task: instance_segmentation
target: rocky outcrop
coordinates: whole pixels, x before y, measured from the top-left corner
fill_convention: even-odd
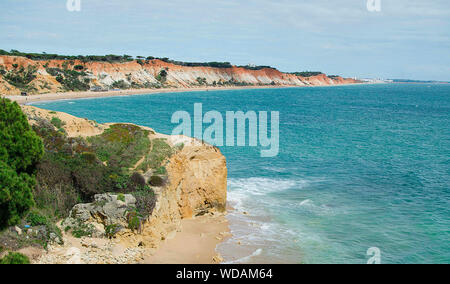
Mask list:
[[[67,231],[77,229],[81,226],[84,228],[86,235],[93,237],[111,237],[123,229],[128,228],[128,220],[127,215],[128,211],[136,207],[136,200],[134,196],[130,194],[121,195],[108,193],[95,195],[93,203],[79,204],[75,205],[71,211],[68,218],[63,221],[62,225]]]
[[[210,210],[225,211],[226,201],[227,170],[226,165],[226,161],[218,148],[204,144],[194,144],[185,147],[182,151],[172,158],[168,167],[170,182],[170,186],[176,193],[181,217],[188,218],[197,215],[207,214]]]
[[[82,225],[84,230],[88,230],[87,235],[94,237],[103,237],[108,236],[108,230],[114,229],[114,235],[125,247],[135,247],[142,246],[150,248],[157,248],[162,240],[174,235],[180,228],[181,219],[207,214],[213,214],[217,212],[224,212],[226,207],[226,196],[227,176],[226,159],[220,152],[218,148],[205,144],[198,143],[198,141],[191,141],[180,151],[170,158],[167,168],[168,176],[168,184],[163,187],[154,187],[156,198],[156,205],[150,217],[144,220],[139,220],[139,228],[130,228],[130,221],[128,212],[136,207],[136,199],[130,194],[123,195],[112,193],[96,195],[94,203],[82,204],[77,204],[72,210],[69,217],[62,223],[62,227],[72,230]],[[185,142],[191,138],[183,137]],[[168,140],[174,142],[180,140],[174,139]]]
[[[156,204],[152,214],[143,225],[142,231],[138,234],[128,231],[120,232],[117,237],[125,244],[130,247],[141,245],[152,248],[157,248],[161,241],[176,234],[180,229],[181,219],[207,214],[224,212],[226,208],[227,186],[227,176],[226,159],[217,148],[186,137],[172,137],[168,139],[175,146],[181,141],[186,142],[182,150],[171,157],[167,165],[168,183],[165,187],[154,188],[157,198]]]
[[[192,88],[208,86],[263,86],[268,85],[285,86],[303,86],[352,84],[358,81],[337,76],[328,77],[324,74],[310,77],[304,77],[293,74],[281,72],[273,68],[264,68],[257,70],[234,66],[227,68],[205,67],[190,67],[177,65],[156,59],[145,61],[132,61],[121,63],[95,62],[67,61],[62,60],[34,61],[24,57],[10,56],[0,56],[0,67],[7,72],[17,70],[22,67],[27,68],[31,66],[37,67],[36,78],[29,85],[31,93],[53,93],[66,91],[64,87],[56,78],[55,74],[49,74],[49,69],[54,68],[72,70],[75,65],[83,66],[85,74],[82,80],[88,80],[90,86],[97,86],[105,89],[116,88],[114,84],[119,82],[124,86],[132,88],[159,88],[163,87],[186,88]],[[0,94],[9,95],[17,95],[22,91],[9,83],[0,72]],[[167,75],[162,83],[159,77],[161,70],[167,70]]]

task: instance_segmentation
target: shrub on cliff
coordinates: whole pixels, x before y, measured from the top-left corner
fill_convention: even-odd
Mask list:
[[[297,76],[306,77],[310,77],[319,75],[323,74],[322,72],[307,71],[303,72],[298,72],[290,73],[295,75]]]
[[[139,173],[135,172],[136,173],[133,173],[130,179],[131,183],[136,187],[140,187],[141,188],[145,186],[146,185],[146,181],[143,175]]]
[[[0,228],[5,228],[3,227],[14,225],[20,222],[21,218],[34,204],[32,189],[35,183],[34,179],[32,177],[25,173],[18,174],[15,170],[11,169],[7,164],[0,160]]]
[[[36,66],[31,66],[31,65],[26,68],[22,67],[20,68],[16,67],[15,69],[8,72],[4,74],[4,79],[10,84],[22,90],[27,91],[31,90],[34,88],[29,84],[36,78],[36,74],[38,69]]]
[[[0,203],[0,227],[16,224],[34,203],[32,193],[32,189],[35,183],[35,179],[33,175],[36,165],[43,155],[43,145],[41,140],[31,128],[26,117],[21,110],[18,104],[7,99],[0,99]]]
[[[162,69],[157,76],[156,79],[157,80],[162,83],[165,83],[167,79],[168,73],[166,69]]]
[[[22,254],[18,253],[10,252],[10,253],[1,259],[0,260],[0,264],[30,264],[30,261],[28,257]]]
[[[166,180],[165,178],[160,176],[155,175],[150,178],[149,183],[151,186],[160,187],[165,186],[166,182]]]
[[[150,187],[146,186],[141,189],[134,192],[132,194],[136,199],[136,210],[145,218],[149,218],[147,217],[151,216],[156,204],[156,196],[154,192]]]

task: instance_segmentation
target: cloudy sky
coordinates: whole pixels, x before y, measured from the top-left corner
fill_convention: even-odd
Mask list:
[[[186,61],[226,61],[240,65],[246,64],[271,65],[283,71],[297,71],[314,70],[347,76],[389,78],[430,79],[450,81],[450,2],[446,0],[381,0],[381,12],[369,12],[366,0],[186,0],[81,0],[81,12],[69,12],[66,7],[67,0],[0,0],[0,49],[77,55],[98,54],[123,54],[164,57]]]

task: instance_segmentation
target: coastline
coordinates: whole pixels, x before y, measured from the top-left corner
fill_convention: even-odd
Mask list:
[[[342,84],[318,86],[249,86],[229,87],[183,88],[150,89],[132,89],[116,91],[94,92],[90,91],[82,92],[73,92],[51,93],[41,94],[26,96],[18,96],[20,95],[10,96],[4,95],[2,96],[23,105],[39,102],[67,100],[77,99],[100,98],[115,97],[135,95],[161,94],[166,93],[198,92],[235,90],[256,89],[270,89],[293,88],[316,87],[326,87],[345,86],[360,85],[363,83],[358,83],[356,84]]]
[[[207,92],[207,91],[230,90],[253,89],[280,88],[299,87],[297,86],[244,86],[240,87],[222,87],[200,88],[177,88],[155,89],[132,89],[116,91],[94,92],[90,91],[82,92],[73,92],[51,93],[41,94],[26,96],[2,96],[12,100],[20,104],[28,104],[38,102],[53,101],[64,100],[79,99],[98,98],[115,97],[135,95],[161,94],[166,93],[178,93],[202,91]]]
[[[224,214],[199,217],[191,219],[183,219],[181,229],[167,238],[158,249],[145,249],[140,260],[136,263],[155,264],[211,264],[220,263],[224,261],[218,252],[219,245],[225,243],[228,239],[232,237],[230,223],[230,219]],[[253,89],[270,89],[293,88],[303,88],[298,86],[243,86],[241,87],[213,88],[182,88],[160,89],[144,89],[102,92],[79,92],[55,93],[36,95],[26,97],[18,96],[9,96],[8,98],[12,99],[23,105],[37,102],[79,99],[115,97],[137,95],[203,91]],[[114,245],[118,252],[126,249],[121,245]],[[78,243],[67,248],[73,247],[78,247],[83,253],[83,246]],[[328,86],[304,86],[307,87],[330,87]],[[332,86],[344,86],[342,85],[329,85]],[[98,246],[102,246],[100,241]]]

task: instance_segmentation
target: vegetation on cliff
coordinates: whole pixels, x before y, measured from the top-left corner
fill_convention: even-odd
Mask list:
[[[175,151],[162,139],[150,139],[151,131],[131,124],[118,124],[112,125],[99,135],[84,138],[80,137],[69,137],[64,128],[66,123],[55,116],[50,118],[26,112],[34,122],[32,128],[18,105],[3,98],[0,104],[0,221],[1,227],[0,244],[9,250],[16,250],[28,246],[46,247],[48,242],[62,242],[61,232],[55,224],[58,220],[65,219],[76,204],[93,202],[95,194],[116,193],[118,200],[124,200],[124,194],[132,194],[136,200],[134,207],[128,209],[130,228],[136,229],[136,218],[140,221],[151,215],[157,199],[151,187],[164,185],[153,183],[150,174],[148,183],[142,174],[146,170],[154,169],[149,172],[166,182],[167,172],[163,164]],[[70,229],[73,235],[83,236],[90,231],[81,223]],[[110,227],[107,232],[110,237],[117,228]]]
[[[0,49],[0,55],[18,56],[25,57],[32,60],[79,60],[83,62],[99,62],[120,63],[134,61],[134,60],[142,66],[152,60],[158,60],[175,65],[189,67],[201,67],[224,68],[233,68],[234,66],[229,62],[187,62],[175,60],[166,57],[140,56],[135,57],[128,55],[85,55],[71,56],[55,54],[39,53],[27,53],[16,50],[6,51]],[[277,69],[271,66],[263,65],[258,66],[254,65],[242,65],[237,67],[246,69],[248,70]],[[321,72],[310,72],[313,73],[317,73],[321,74]],[[307,72],[298,72],[301,73],[309,73]],[[303,77],[309,77],[308,75]]]
[[[227,62],[184,62],[163,58],[123,55],[87,56],[67,56],[55,54],[22,53],[16,50],[6,51],[0,50],[1,61],[0,70],[0,92],[9,95],[18,95],[22,92],[33,94],[92,90],[97,92],[111,90],[176,88],[203,87],[281,86],[329,85],[333,84],[358,83],[354,80],[348,79],[342,80],[336,76],[331,77],[331,81],[323,73],[310,71],[290,73],[283,73],[270,66],[259,66],[253,65],[235,66]],[[307,78],[323,74],[312,81]]]
[[[10,52],[0,49],[0,55],[18,56],[25,57],[32,60],[79,60],[83,62],[94,62],[94,61],[115,63],[132,61],[134,57],[127,55],[109,55],[101,56],[91,55],[85,56],[81,55],[77,56],[71,56],[54,54],[40,53],[29,53],[21,52],[17,50],[11,50]]]
[[[54,77],[63,87],[65,91],[86,91],[90,89],[90,80],[87,75],[84,71],[77,71],[80,70],[80,65],[73,66],[73,69],[69,69],[68,63],[63,69],[59,68],[46,68],[47,73]]]
[[[2,74],[4,79],[10,84],[14,86],[23,91],[32,91],[36,89],[31,83],[35,79],[38,68],[36,66],[20,67],[18,65],[14,65],[12,70],[8,71],[3,70]]]
[[[28,257],[24,255],[19,253],[9,252],[6,256],[0,259],[0,264],[4,265],[7,264],[11,265],[12,264],[30,264],[30,261]]]
[[[0,99],[0,205],[0,228],[17,224],[20,220],[34,204],[32,193],[32,189],[35,184],[35,180],[34,175],[36,166],[43,154],[43,146],[39,137],[31,130],[26,117],[22,112],[18,104],[7,99]]]
[[[294,72],[289,74],[293,74],[297,76],[304,77],[309,77],[321,75],[323,74],[322,72],[312,71],[306,71],[302,72]]]

